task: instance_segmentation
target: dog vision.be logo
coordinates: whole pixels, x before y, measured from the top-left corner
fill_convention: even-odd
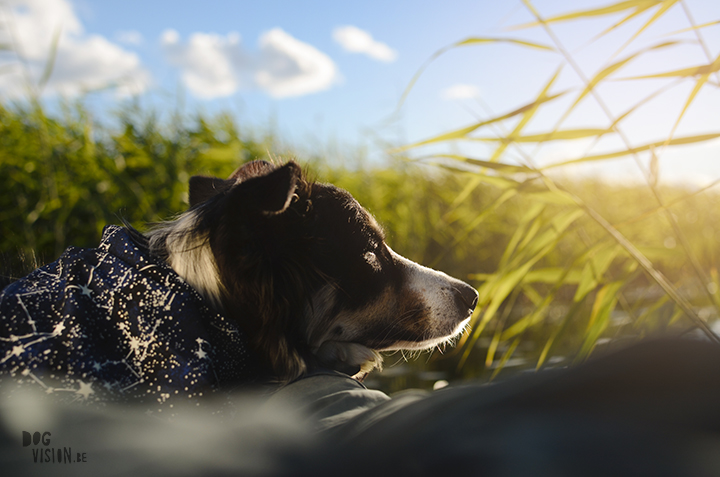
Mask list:
[[[52,433],[47,431],[42,433],[38,431],[31,433],[27,431],[22,431],[22,443],[23,447],[33,446],[32,450],[33,462],[38,463],[82,463],[87,462],[87,456],[85,452],[77,452],[74,456],[71,447],[50,447]]]

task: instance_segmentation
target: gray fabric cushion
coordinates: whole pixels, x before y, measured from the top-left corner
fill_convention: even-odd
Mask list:
[[[284,406],[297,411],[309,421],[315,430],[320,431],[330,429],[346,422],[381,404],[389,402],[391,398],[381,391],[367,389],[363,384],[342,373],[329,370],[320,370],[312,373],[307,376],[284,387],[274,394],[268,401],[268,406]]]

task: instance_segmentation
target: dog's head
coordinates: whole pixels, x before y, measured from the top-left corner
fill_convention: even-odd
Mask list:
[[[306,181],[298,164],[291,162],[278,167],[258,160],[241,167],[227,180],[196,176],[190,180],[190,210],[177,221],[189,229],[189,235],[178,230],[168,231],[163,239],[170,264],[188,281],[246,329],[257,351],[280,379],[291,379],[303,373],[308,361],[317,357],[326,364],[345,365],[351,369],[376,359],[377,351],[432,348],[454,337],[464,329],[476,304],[477,294],[474,288],[445,274],[419,265],[397,254],[385,243],[382,229],[371,215],[347,192],[332,185]]]

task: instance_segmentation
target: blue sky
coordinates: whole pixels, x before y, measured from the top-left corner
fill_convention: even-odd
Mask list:
[[[384,145],[416,141],[514,109],[532,100],[561,62],[561,55],[504,44],[473,46],[450,51],[432,63],[414,87],[400,111],[396,111],[399,98],[415,72],[437,49],[468,37],[498,37],[524,39],[550,45],[553,41],[539,28],[512,31],[507,28],[533,19],[521,1],[302,1],[13,0],[3,9],[5,42],[10,36],[23,54],[24,69],[9,52],[0,58],[8,66],[0,76],[0,95],[7,98],[24,94],[27,76],[37,84],[55,34],[59,37],[57,63],[42,95],[50,103],[60,95],[75,97],[84,88],[99,88],[115,82],[121,85],[109,92],[92,94],[92,104],[103,111],[130,94],[161,110],[172,110],[182,103],[187,111],[231,111],[243,123],[259,128],[272,121],[289,142],[309,146],[336,142],[352,147],[366,146],[374,158],[381,158]],[[617,15],[555,24],[555,32],[588,75],[594,73],[651,14],[652,9],[599,41],[589,40],[623,16]],[[693,86],[687,81],[627,123],[628,133],[637,144],[664,138]],[[716,141],[688,149],[694,163],[670,151],[662,156],[664,177],[706,182],[720,177],[720,143]],[[698,45],[687,43],[644,56],[624,70],[621,77],[709,63]],[[678,129],[677,135],[720,131],[720,99],[717,84],[705,86]],[[669,14],[642,34],[620,57],[664,40],[666,34],[689,26],[687,16],[678,3]],[[610,108],[617,113],[646,93],[647,83],[625,84],[614,91],[612,84],[603,92]],[[586,100],[567,121],[566,127],[607,127],[607,121],[592,100]],[[533,5],[545,16],[612,3],[600,1],[536,0]],[[586,152],[587,140],[527,151],[546,163]],[[720,3],[715,0],[683,0],[698,24],[720,19]],[[713,58],[720,53],[720,24],[700,30]],[[553,124],[558,111],[549,108],[529,125],[528,131],[546,132]],[[620,178],[633,175],[633,164],[619,161],[601,172]],[[566,68],[556,84],[557,90],[580,87],[578,77]],[[481,157],[488,154],[488,146],[459,144],[452,149]],[[696,39],[692,31],[678,36],[689,41]],[[596,147],[615,148],[611,141]],[[593,167],[577,168],[593,174]]]

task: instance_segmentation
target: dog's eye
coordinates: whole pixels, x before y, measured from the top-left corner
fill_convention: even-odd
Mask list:
[[[375,253],[369,251],[364,254],[364,259],[373,269],[373,271],[380,271],[381,269],[381,265]]]

